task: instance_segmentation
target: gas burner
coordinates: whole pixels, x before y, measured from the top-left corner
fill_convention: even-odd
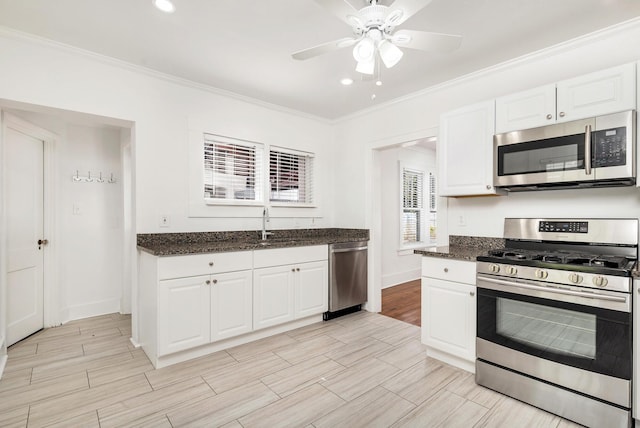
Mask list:
[[[566,262],[564,257],[552,254],[548,254],[550,255],[544,255],[539,259],[543,262],[552,263],[562,263]]]

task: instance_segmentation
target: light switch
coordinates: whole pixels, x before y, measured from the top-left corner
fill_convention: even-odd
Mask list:
[[[81,215],[81,208],[79,203],[74,203],[73,206],[72,211],[73,215]]]

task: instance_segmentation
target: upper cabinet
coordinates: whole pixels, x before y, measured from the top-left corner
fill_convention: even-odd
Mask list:
[[[437,148],[440,177],[439,193],[443,196],[496,195],[493,185],[493,143],[495,112],[493,100],[469,106],[443,114],[440,118],[440,135]]]
[[[636,108],[636,71],[635,64],[628,64],[596,72],[533,89],[501,97],[496,99],[496,133],[499,133],[536,127],[559,122],[569,121],[627,110],[632,110]]]

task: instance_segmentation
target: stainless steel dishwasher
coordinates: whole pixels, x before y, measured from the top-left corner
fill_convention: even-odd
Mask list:
[[[325,320],[360,310],[362,304],[367,301],[367,289],[368,251],[367,241],[339,243],[329,245],[329,311],[324,314]]]

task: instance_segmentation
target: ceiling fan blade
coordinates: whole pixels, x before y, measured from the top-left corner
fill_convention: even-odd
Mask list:
[[[389,6],[389,17],[397,10],[402,10],[402,14],[393,20],[392,24],[395,26],[399,25],[408,19],[413,15],[423,8],[427,6],[432,0],[397,0]]]
[[[333,14],[341,20],[352,26],[352,22],[348,18],[349,15],[357,16],[358,10],[351,4],[346,0],[315,0],[315,2]]]
[[[346,47],[354,45],[359,39],[357,38],[342,38],[313,47],[309,48],[293,53],[292,57],[297,60],[305,60],[323,54]]]
[[[449,52],[458,49],[462,40],[462,36],[439,33],[417,31],[413,30],[400,30],[395,32],[391,39],[393,43],[399,47],[403,47],[427,51],[443,52]]]

